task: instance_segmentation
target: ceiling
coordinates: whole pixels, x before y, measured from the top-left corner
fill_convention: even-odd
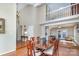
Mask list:
[[[28,5],[31,5],[35,7],[39,6],[43,3],[17,3],[16,6],[16,10],[19,11],[23,8]]]
[[[59,28],[68,27],[72,27],[76,25],[75,23],[71,23],[67,24],[55,25],[51,26],[53,25],[48,26],[51,28]]]

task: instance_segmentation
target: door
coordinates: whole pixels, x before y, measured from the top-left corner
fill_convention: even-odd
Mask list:
[[[18,26],[17,33],[16,45],[16,47],[17,49],[22,47],[22,42],[21,38],[22,30],[22,26]]]
[[[22,42],[21,38],[22,32],[22,25],[20,25],[19,16],[17,14],[16,19],[16,49],[23,47],[22,46]]]
[[[61,39],[61,31],[59,29],[57,36],[58,34],[58,39]]]

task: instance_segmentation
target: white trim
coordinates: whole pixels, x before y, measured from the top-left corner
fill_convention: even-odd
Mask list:
[[[11,50],[0,54],[1,55],[2,55],[12,52],[17,50],[15,49],[16,50]]]
[[[41,25],[45,25],[52,24],[58,22],[69,21],[73,21],[70,19],[74,19],[79,17],[79,14],[71,16],[68,17],[65,17],[57,19],[46,21],[42,23],[39,24]]]
[[[48,15],[52,13],[58,12],[69,7],[79,4],[77,2],[76,4],[65,6],[67,7],[63,7],[56,10],[55,11],[47,12],[47,16]]]
[[[74,38],[74,43],[78,46],[79,46],[79,42],[77,42]]]

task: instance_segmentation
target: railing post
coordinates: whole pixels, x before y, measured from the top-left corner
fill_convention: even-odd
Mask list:
[[[77,13],[77,3],[76,5],[76,15]]]
[[[76,15],[78,14],[78,8],[79,4],[73,3],[72,4],[65,7],[63,7],[53,11],[52,11],[47,12],[49,11],[46,12],[47,14],[46,18],[47,17],[46,19],[48,20],[52,19],[50,20],[55,19],[56,19],[69,16]],[[47,5],[46,10],[48,7]]]

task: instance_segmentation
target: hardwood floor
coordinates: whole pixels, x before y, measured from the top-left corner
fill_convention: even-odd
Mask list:
[[[71,41],[60,41],[60,45],[59,45],[59,54],[60,56],[79,56],[79,48],[72,48],[75,47],[75,45],[74,42]],[[76,46],[77,47],[77,46]]]
[[[59,46],[59,56],[79,56],[79,48],[75,48],[74,49],[75,45],[72,41],[67,41],[61,40]],[[19,49],[10,53],[2,55],[3,56],[27,56],[26,49],[26,47]]]

